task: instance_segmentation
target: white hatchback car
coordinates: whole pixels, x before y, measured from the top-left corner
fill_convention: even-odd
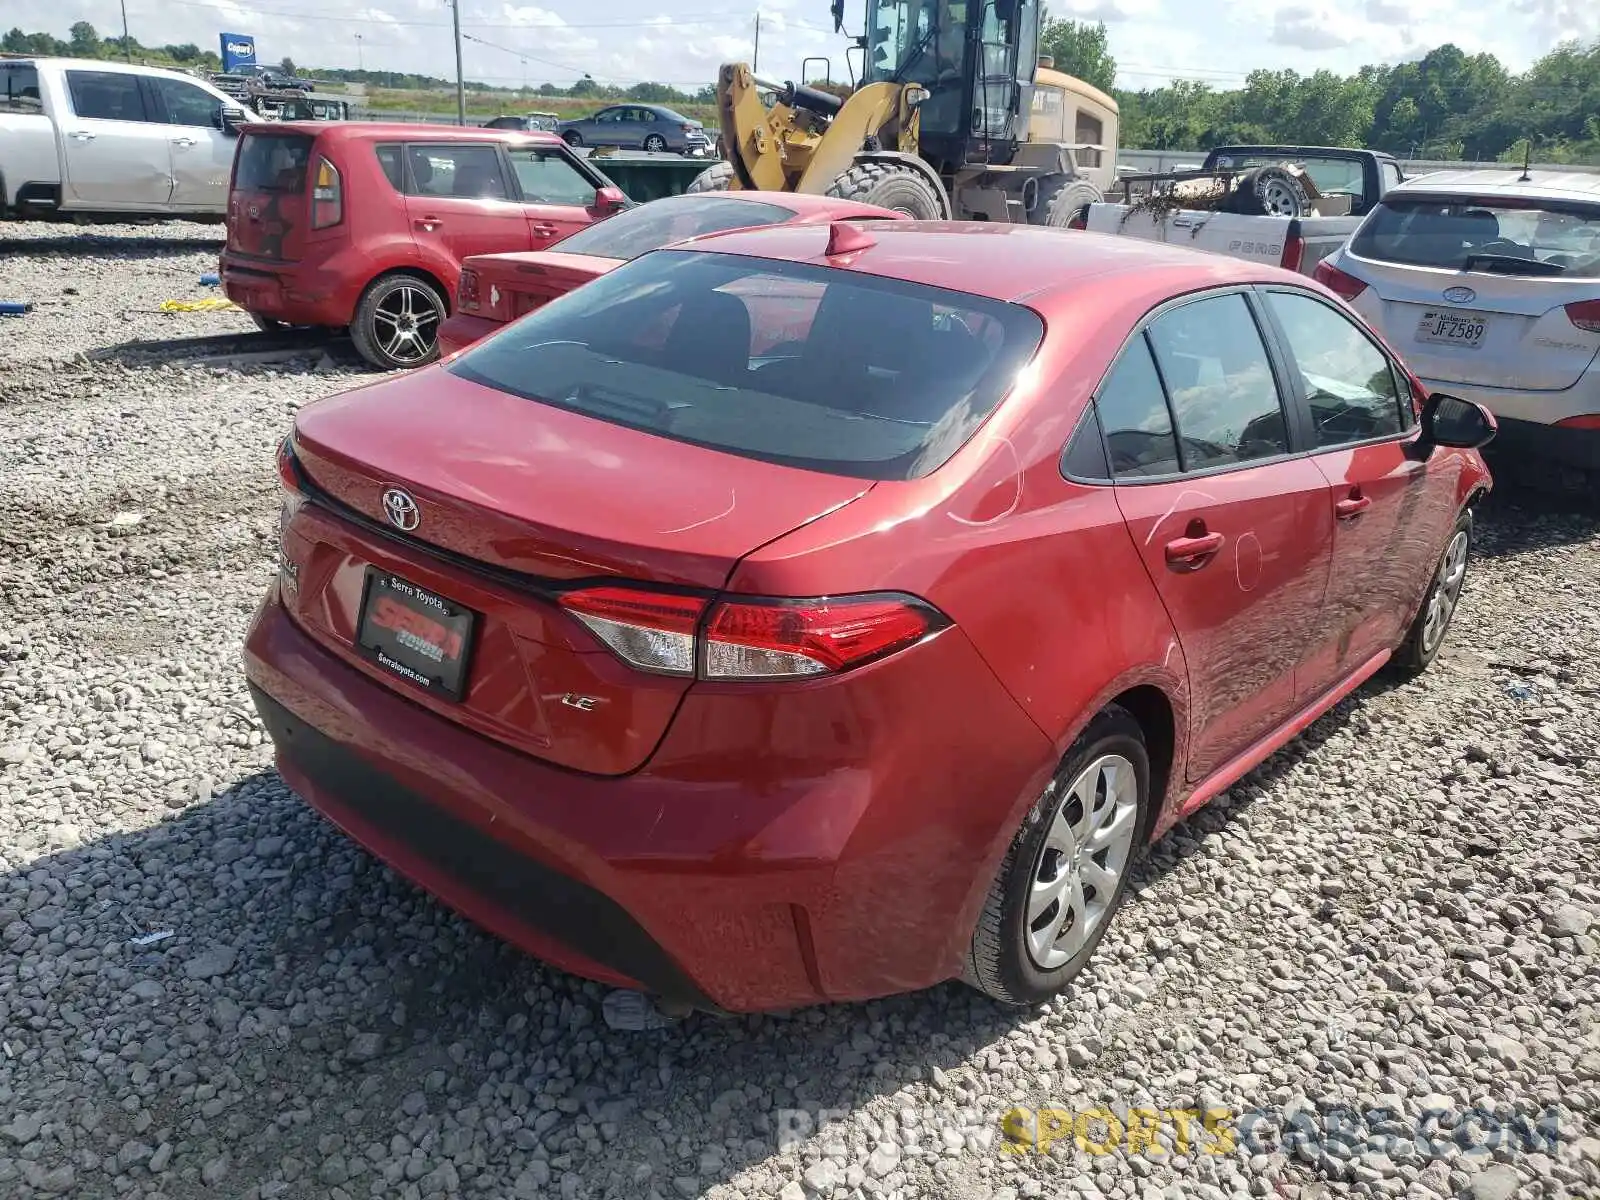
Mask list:
[[[1426,387],[1480,402],[1495,414],[1500,430],[1496,448],[1508,462],[1592,484],[1600,465],[1600,175],[1496,170],[1438,172],[1400,184],[1384,196],[1346,244],[1316,267],[1315,278],[1345,298],[1390,344]]]

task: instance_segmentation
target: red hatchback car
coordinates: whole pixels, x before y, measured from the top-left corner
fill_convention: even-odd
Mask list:
[[[355,123],[286,122],[244,126],[234,163],[220,272],[223,291],[265,330],[291,325],[348,327],[355,346],[368,362],[383,369],[414,367],[438,357],[437,328],[448,314],[462,259],[481,253],[538,249],[625,208],[625,195],[553,134],[434,126]]]
[[[1213,797],[1389,662],[1415,672],[1436,655],[1464,583],[1474,503],[1491,485],[1477,449],[1494,431],[1478,405],[1420,393],[1408,372],[1336,298],[1301,275],[1167,246],[1029,227],[880,222],[741,230],[642,255],[441,365],[307,405],[282,448],[282,570],[246,635],[246,673],[286,782],[362,844],[488,929],[573,972],[711,1009],[752,1010],[873,997],[960,977],[1006,1003],[1039,1002],[1072,980],[1108,927],[1141,847]]]
[[[462,263],[455,312],[444,322],[439,334],[440,354],[450,355],[542,305],[644,253],[691,238],[745,227],[826,223],[838,220],[905,220],[905,214],[858,202],[823,196],[745,191],[693,193],[663,198],[631,209],[597,226],[572,234],[551,251],[473,256]]]

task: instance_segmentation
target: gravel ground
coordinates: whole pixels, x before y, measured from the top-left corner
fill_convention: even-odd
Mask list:
[[[9,1197],[673,1197],[1112,1196],[1148,1200],[1355,1195],[1590,1198],[1600,1195],[1600,785],[1600,519],[1492,502],[1447,652],[1420,682],[1368,687],[1158,847],[1092,969],[1048,1010],[1009,1015],[958,985],[869,1004],[622,1033],[604,1024],[600,989],[526,959],[443,910],[325,825],[279,782],[243,687],[237,646],[271,574],[276,501],[270,451],[296,405],[368,377],[329,363],[243,371],[71,362],[73,353],[126,339],[242,329],[237,314],[150,315],[158,300],[196,295],[216,230],[0,226],[0,293],[42,304],[0,330],[0,985],[0,1193]],[[1009,1154],[997,1119],[1013,1105],[1068,1110],[1038,1120],[1055,1145]],[[1194,1108],[1233,1111],[1214,1133],[1179,1113]]]

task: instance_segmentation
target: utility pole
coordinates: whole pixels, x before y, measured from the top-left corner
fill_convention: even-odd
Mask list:
[[[751,68],[753,73],[759,69],[759,45],[761,21],[759,9],[755,17],[754,47],[753,51]]]
[[[457,85],[458,117],[458,125],[465,126],[466,122],[465,111],[465,99],[462,50],[462,39],[459,16],[459,0],[450,0],[452,9],[455,49]]]
[[[131,63],[131,52],[127,21],[126,6],[125,0],[121,0],[121,10],[123,33],[122,39],[125,61]]]
[[[362,49],[363,35],[357,32],[354,36],[357,43],[358,53],[358,69],[364,72],[364,62]]]

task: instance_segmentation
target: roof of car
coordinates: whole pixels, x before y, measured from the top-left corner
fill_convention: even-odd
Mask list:
[[[793,223],[730,232],[694,241],[695,249],[796,262],[825,262],[829,266],[1013,302],[1034,301],[1056,292],[1077,291],[1087,278],[1102,283],[1135,281],[1135,289],[1157,295],[1197,288],[1256,282],[1292,282],[1308,286],[1307,278],[1281,269],[1174,245],[1071,230],[984,222],[945,222],[881,221],[867,226],[875,244],[846,255],[824,260],[829,231],[818,224]]]
[[[337,138],[344,140],[382,140],[399,138],[407,140],[438,142],[473,141],[562,146],[562,139],[549,132],[419,123],[289,121],[285,122],[253,122],[244,127],[254,132],[285,132]]]
[[[44,66],[77,70],[93,70],[99,72],[165,76],[210,85],[209,81],[178,69],[107,60],[51,56],[0,57],[0,63],[20,65]]]
[[[1432,195],[1535,198],[1546,200],[1569,200],[1594,202],[1600,199],[1600,174],[1594,173],[1535,170],[1527,172],[1526,182],[1521,168],[1495,170],[1440,170],[1404,182],[1389,192],[1387,198],[1399,198],[1412,195]]]

